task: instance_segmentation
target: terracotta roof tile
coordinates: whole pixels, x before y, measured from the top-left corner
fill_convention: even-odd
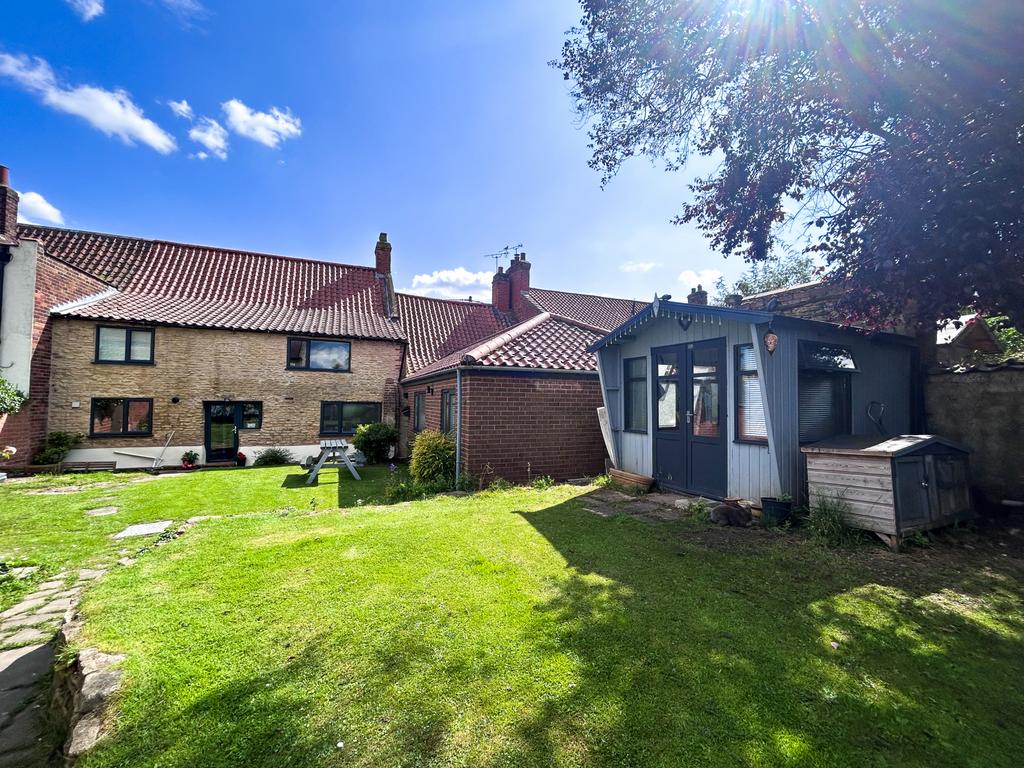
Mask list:
[[[46,253],[112,285],[119,294],[63,310],[62,314],[99,319],[249,330],[265,330],[388,339],[405,339],[400,323],[388,316],[386,305],[386,280],[372,268],[205,246],[33,226],[21,226],[18,235],[43,241]]]
[[[586,352],[587,348],[606,334],[602,329],[544,312],[477,344],[452,352],[417,372],[417,376],[430,375],[462,365],[490,367],[508,367],[572,371],[597,371],[595,355]]]
[[[484,303],[430,298],[407,294],[397,293],[396,297],[400,321],[409,341],[408,356],[408,373],[412,374],[450,353],[468,347],[511,326],[512,320],[507,314],[497,311],[492,305]]]
[[[540,312],[547,312],[607,330],[612,330],[646,307],[648,303],[593,295],[533,288],[523,294]]]

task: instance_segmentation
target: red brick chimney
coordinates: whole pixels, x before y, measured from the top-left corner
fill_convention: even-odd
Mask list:
[[[391,258],[392,246],[387,240],[387,233],[381,232],[375,248],[375,268],[377,273],[387,275],[391,273]]]
[[[692,289],[687,298],[687,303],[693,304],[708,305],[708,295],[699,283],[696,289]]]
[[[517,314],[521,314],[525,306],[525,299],[521,294],[530,288],[530,264],[526,259],[526,253],[519,253],[514,255],[508,271],[510,282],[510,298],[511,310]]]
[[[10,187],[8,167],[0,166],[0,242],[6,241],[15,241],[17,237],[17,222],[19,195],[15,190]]]
[[[505,312],[509,311],[511,307],[510,300],[510,287],[511,287],[509,274],[505,272],[503,267],[499,266],[497,272],[492,279],[492,297],[491,302],[494,307],[499,310]]]

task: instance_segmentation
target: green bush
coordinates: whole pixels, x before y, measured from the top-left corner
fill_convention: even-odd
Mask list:
[[[278,447],[270,447],[259,452],[253,462],[253,466],[277,466],[295,463],[295,459],[290,451],[284,448]]]
[[[410,466],[410,471],[413,481],[421,486],[448,489],[454,487],[456,470],[456,447],[454,439],[449,435],[434,431],[427,430],[419,433],[414,441]]]
[[[708,499],[700,497],[688,503],[687,511],[692,519],[698,522],[705,523],[710,523],[710,514],[712,506]]]
[[[33,464],[57,464],[64,460],[72,448],[78,445],[84,436],[78,433],[62,432],[49,432],[46,437],[42,448],[37,451],[33,458]]]
[[[846,515],[850,509],[848,505],[841,497],[820,495],[815,500],[806,517],[805,523],[814,538],[829,547],[835,547],[846,546],[857,542],[860,537],[859,532],[846,524]]]
[[[361,424],[357,429],[352,441],[354,446],[365,455],[367,463],[374,464],[383,462],[389,458],[392,449],[398,444],[398,431],[394,426],[382,423]]]
[[[551,488],[556,484],[553,478],[547,475],[545,475],[533,479],[530,484],[533,489],[540,490],[545,490]]]
[[[4,378],[0,375],[0,415],[17,413],[21,407],[28,399],[26,395],[16,388]]]

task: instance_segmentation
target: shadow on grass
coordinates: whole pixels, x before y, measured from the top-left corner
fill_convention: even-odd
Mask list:
[[[604,519],[577,510],[586,497],[522,516],[563,555],[571,569],[552,597],[537,608],[558,630],[551,649],[578,659],[578,683],[519,726],[517,744],[493,764],[544,765],[573,742],[588,766],[713,764],[882,765],[1010,765],[1024,747],[1024,695],[1014,682],[1024,678],[1024,626],[1019,569],[958,571],[955,567],[908,575],[911,566],[881,575],[869,562],[833,555],[792,536],[762,536],[755,546],[708,547],[700,529],[688,524],[649,526],[623,517]],[[737,544],[757,532],[731,530]]]
[[[320,475],[311,483],[306,484],[309,476],[305,471],[301,473],[287,475],[281,485],[282,488],[290,489],[313,488],[320,486]]]

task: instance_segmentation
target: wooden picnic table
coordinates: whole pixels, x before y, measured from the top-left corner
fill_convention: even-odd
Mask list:
[[[320,440],[320,452],[316,461],[310,466],[306,484],[311,484],[316,481],[320,471],[325,468],[348,468],[355,480],[362,480],[347,452],[349,445],[344,439]],[[340,456],[341,462],[337,461]]]

